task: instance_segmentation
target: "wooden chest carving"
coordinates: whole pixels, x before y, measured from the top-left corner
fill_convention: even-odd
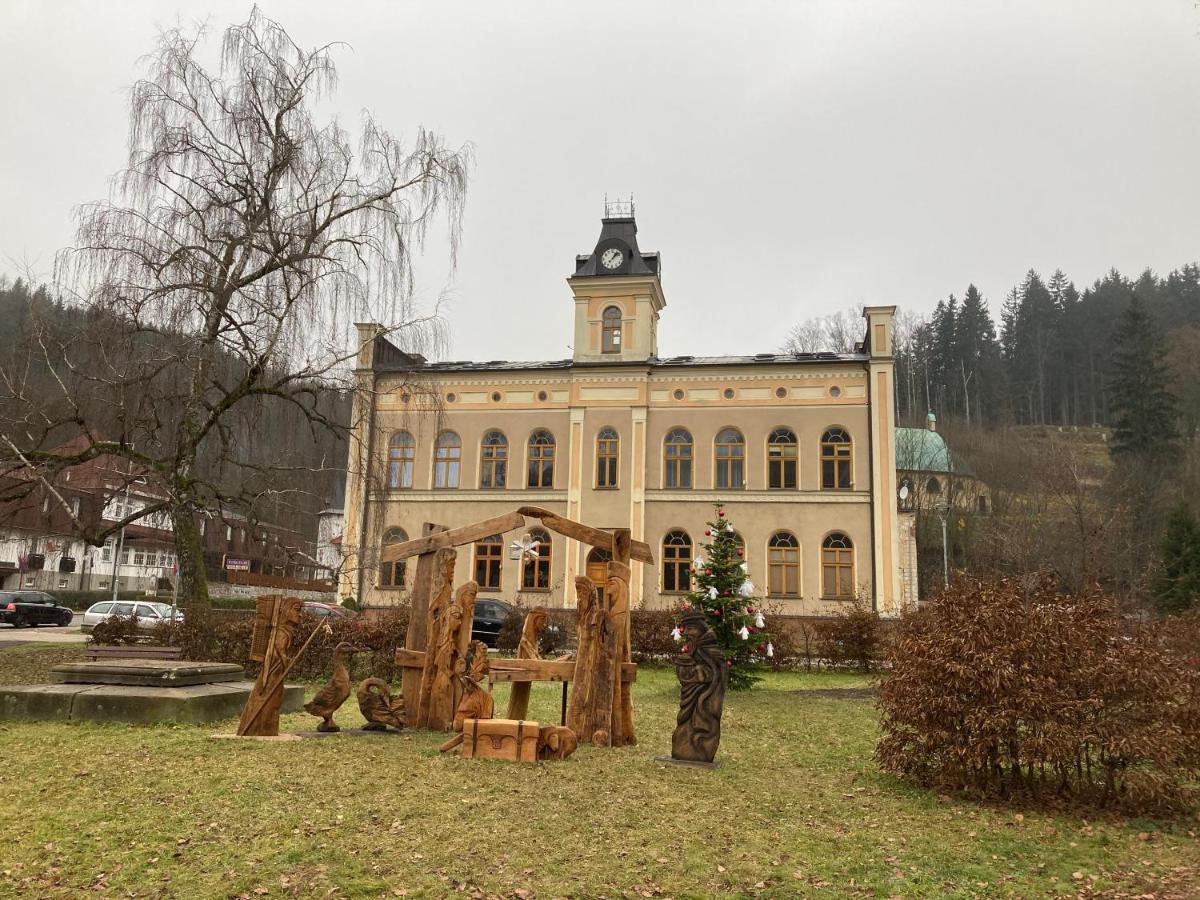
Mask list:
[[[465,719],[463,725],[462,758],[488,758],[518,761],[535,762],[538,757],[539,725],[536,721],[508,719]]]

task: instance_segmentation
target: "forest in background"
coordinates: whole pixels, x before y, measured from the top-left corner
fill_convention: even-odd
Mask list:
[[[346,434],[315,427],[294,406],[250,398],[236,409],[224,429],[207,443],[199,461],[205,479],[217,486],[224,500],[219,505],[256,520],[294,529],[309,539],[316,541],[316,512],[328,506],[342,506],[347,448]],[[4,339],[0,344],[0,371],[24,373],[27,392],[39,398],[48,421],[59,422],[65,409],[61,389],[53,369],[69,366],[97,369],[104,365],[99,344],[75,339],[79,334],[102,332],[121,325],[54,298],[44,285],[31,290],[27,281],[0,276],[0,322],[5,323]],[[128,423],[121,416],[122,405],[98,394],[85,399],[83,408],[88,426],[101,438],[120,441],[129,437]],[[350,426],[351,396],[340,384],[314,385],[313,401],[331,419]],[[62,422],[43,446],[62,444],[77,436],[79,429]],[[147,335],[146,353],[151,354],[154,342],[170,340],[170,335]],[[237,358],[227,354],[220,367],[239,366]],[[3,420],[27,411],[0,409]],[[9,400],[0,394],[0,406]]]

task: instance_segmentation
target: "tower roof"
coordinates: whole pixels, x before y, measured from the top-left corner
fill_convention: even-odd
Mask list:
[[[577,255],[574,278],[605,276],[660,276],[660,258],[658,253],[641,253],[637,243],[637,228],[632,201],[618,204],[606,202],[606,212],[599,237],[592,253]],[[606,257],[606,251],[614,251]]]

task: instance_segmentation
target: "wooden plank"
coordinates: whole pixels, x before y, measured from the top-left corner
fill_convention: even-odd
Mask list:
[[[414,668],[419,669],[424,667],[425,651],[410,650],[406,648],[398,648],[395,652],[395,665],[399,668]]]
[[[524,517],[517,511],[487,520],[460,527],[431,534],[405,542],[385,546],[380,553],[380,563],[397,561],[447,548],[451,548],[471,543],[496,534],[501,534],[524,527],[525,523]]]
[[[435,571],[438,567],[436,551],[418,556],[413,577],[413,585],[410,595],[410,615],[405,644],[406,648],[415,651],[424,651],[427,644],[427,615]],[[402,671],[402,693],[405,700],[405,711],[406,723],[411,727],[415,726],[417,720],[422,670],[407,668]],[[445,527],[434,523],[424,523],[423,534],[427,536],[446,531]]]
[[[607,531],[583,524],[559,515],[543,508],[532,506],[518,507],[518,512],[528,517],[540,519],[545,526],[551,530],[599,549],[605,550],[617,558],[618,554],[614,549],[613,534]],[[653,564],[653,555],[650,546],[643,542],[630,540],[629,553],[625,554],[626,561],[631,558],[644,563]]]
[[[517,669],[494,669],[489,672],[489,681],[493,683],[554,683],[561,682],[565,684],[573,680],[573,672],[565,677],[558,673],[547,673],[521,670]],[[637,681],[637,663],[624,663],[621,670],[621,679],[623,683],[631,683]]]

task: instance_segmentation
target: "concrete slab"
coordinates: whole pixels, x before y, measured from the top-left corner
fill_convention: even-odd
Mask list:
[[[241,681],[176,687],[70,684],[52,684],[0,686],[0,720],[17,721],[72,721],[117,722],[137,724],[174,723],[201,724],[239,716],[252,689],[253,682]],[[303,707],[304,691],[303,685],[286,685],[282,713],[296,712]]]
[[[147,659],[106,659],[94,661],[81,661],[61,664],[52,668],[51,675],[55,682],[65,683],[175,687],[238,681],[243,680],[243,666],[229,663]]]

